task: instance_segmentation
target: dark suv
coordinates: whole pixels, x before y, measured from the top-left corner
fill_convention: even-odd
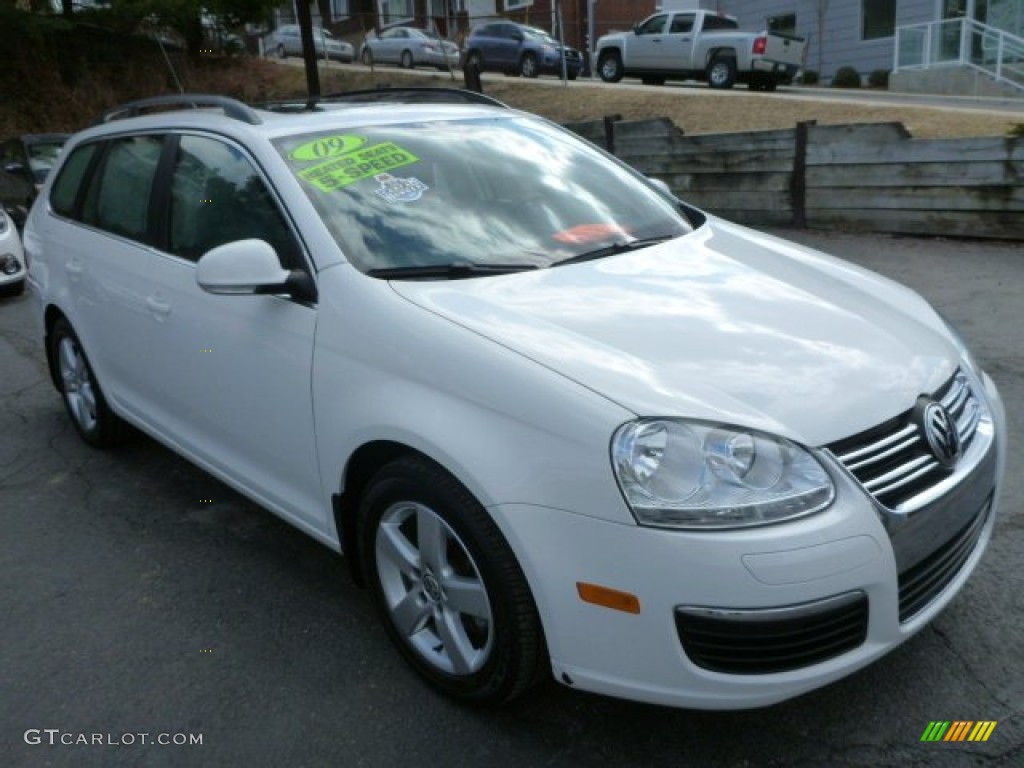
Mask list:
[[[544,30],[515,23],[502,21],[485,24],[474,29],[465,43],[465,67],[474,65],[481,71],[498,71],[532,78],[542,73],[562,75],[562,45]],[[564,49],[567,77],[571,80],[576,79],[582,66],[582,58],[580,52],[567,46]]]

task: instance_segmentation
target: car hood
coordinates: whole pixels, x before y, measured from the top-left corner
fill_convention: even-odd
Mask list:
[[[937,390],[958,365],[956,348],[938,317],[917,294],[866,270],[789,243],[711,218],[693,234],[656,246],[592,262],[504,276],[440,282],[406,281],[392,283],[395,291],[409,301],[492,340],[587,387],[639,415],[707,419],[771,432],[816,447],[867,429],[912,407],[919,394]]]

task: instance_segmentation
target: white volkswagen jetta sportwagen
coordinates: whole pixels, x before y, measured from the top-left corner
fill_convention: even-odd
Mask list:
[[[313,110],[256,110],[225,98],[188,95],[133,104],[71,139],[25,228],[29,273],[53,378],[81,438],[98,447],[114,445],[128,422],[349,558],[355,577],[365,583],[398,650],[428,682],[451,696],[483,703],[506,702],[546,676],[578,688],[648,702],[700,708],[741,708],[769,704],[831,682],[871,662],[917,632],[954,598],[981,559],[992,532],[1005,454],[1005,420],[997,390],[952,329],[914,292],[855,266],[701,213],[587,143],[538,118],[453,91],[444,103],[322,103]],[[152,105],[184,108],[139,115]]]

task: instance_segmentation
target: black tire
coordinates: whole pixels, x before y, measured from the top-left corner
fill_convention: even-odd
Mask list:
[[[737,74],[737,66],[735,58],[728,56],[717,56],[711,60],[708,66],[707,73],[707,80],[710,87],[717,89],[730,89],[735,85]]]
[[[287,53],[283,44],[279,44],[277,47],[277,54],[279,58],[283,59],[287,58]]]
[[[17,281],[0,286],[0,297],[4,298],[15,297],[19,296],[23,293],[25,285],[25,280],[22,279]]]
[[[360,503],[358,518],[360,553],[366,582],[390,638],[410,665],[433,687],[458,700],[496,706],[520,695],[541,679],[549,667],[539,616],[524,575],[504,537],[488,514],[464,486],[438,466],[419,457],[406,457],[385,466],[372,478]]]
[[[484,62],[479,52],[473,51],[467,55],[464,67],[464,69],[474,69],[478,72],[484,72]]]
[[[367,47],[362,50],[361,56],[361,63],[366,66],[370,67],[374,64],[372,50]]]
[[[601,78],[604,82],[614,83],[618,82],[622,79],[624,72],[621,57],[618,51],[606,51],[601,54],[598,61],[598,71]]]
[[[414,61],[412,53],[407,50],[401,54],[400,61],[400,66],[406,69],[410,69],[414,68]]]
[[[536,57],[533,53],[528,52],[523,54],[520,61],[518,73],[525,78],[536,78],[539,73],[538,63]]]
[[[567,79],[571,81],[575,81],[578,77],[578,71],[576,70],[568,69],[566,75],[567,73]]]
[[[76,430],[85,442],[96,448],[110,448],[121,442],[125,432],[124,422],[110,410],[78,338],[65,318],[58,318],[49,333],[49,361],[59,383],[66,410]]]

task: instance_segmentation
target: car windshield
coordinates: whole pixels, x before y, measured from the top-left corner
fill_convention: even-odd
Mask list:
[[[413,268],[473,265],[487,269],[541,268],[588,257],[612,255],[628,248],[681,236],[692,231],[692,225],[672,198],[656,190],[641,176],[551,124],[529,117],[503,117],[378,126],[291,136],[274,141],[347,258],[361,271],[375,273]]]
[[[557,45],[557,41],[549,34],[543,30],[532,28],[522,28],[527,38],[531,38],[550,45]]]
[[[42,184],[56,160],[63,146],[63,142],[40,142],[27,145],[26,150],[34,179],[37,184]]]

